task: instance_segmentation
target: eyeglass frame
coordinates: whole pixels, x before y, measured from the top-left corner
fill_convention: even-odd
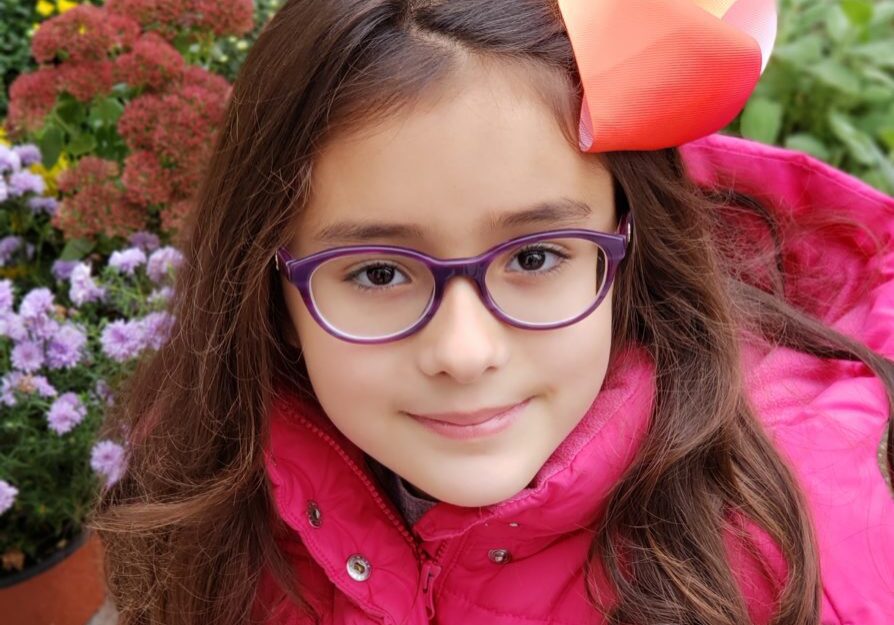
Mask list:
[[[528,234],[505,241],[476,256],[454,259],[439,259],[410,248],[386,245],[349,245],[328,249],[300,258],[294,258],[285,246],[279,248],[274,255],[275,268],[298,290],[311,316],[329,334],[347,342],[362,344],[379,344],[399,340],[417,332],[433,318],[442,302],[448,281],[455,277],[468,277],[475,283],[482,303],[498,319],[512,326],[532,330],[551,330],[571,325],[585,318],[600,305],[611,287],[621,262],[625,257],[633,236],[633,215],[627,211],[614,233],[585,229],[559,229]],[[411,258],[425,265],[434,278],[434,288],[428,304],[418,320],[403,330],[383,337],[365,338],[345,333],[329,323],[318,309],[314,301],[310,283],[314,273],[321,264],[334,258],[363,253],[386,253]],[[502,252],[523,244],[544,240],[569,237],[586,239],[596,243],[606,254],[605,280],[595,301],[583,312],[567,320],[545,324],[524,322],[513,318],[501,310],[491,295],[486,283],[486,276],[490,265]]]

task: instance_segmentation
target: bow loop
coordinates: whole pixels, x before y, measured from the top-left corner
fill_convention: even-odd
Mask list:
[[[748,100],[769,60],[776,34],[776,0],[559,0],[559,6],[572,44],[584,91],[580,122],[580,149],[588,153],[622,150],[653,150],[680,145],[718,131],[733,120]]]

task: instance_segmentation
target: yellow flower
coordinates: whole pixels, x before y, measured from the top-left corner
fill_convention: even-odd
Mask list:
[[[46,17],[50,15],[55,12],[55,7],[53,3],[46,0],[40,0],[37,2],[36,9],[41,16]]]
[[[5,128],[0,124],[0,144],[8,146],[12,145],[7,138],[8,136]]]
[[[57,195],[58,191],[56,180],[59,174],[70,166],[70,164],[64,152],[50,170],[47,170],[42,163],[38,163],[31,165],[30,170],[43,178],[47,185],[47,189],[44,195],[51,196]]]
[[[80,3],[67,0],[57,0],[56,4],[58,9],[59,13],[64,13],[76,7]]]

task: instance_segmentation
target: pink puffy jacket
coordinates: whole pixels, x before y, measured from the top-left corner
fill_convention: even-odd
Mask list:
[[[303,591],[327,624],[570,625],[602,622],[587,602],[581,569],[592,535],[585,529],[601,509],[612,486],[632,460],[645,429],[654,395],[653,368],[640,347],[621,354],[582,422],[549,459],[530,486],[506,502],[482,508],[461,508],[443,502],[430,510],[409,530],[366,466],[361,451],[344,438],[325,417],[286,393],[278,396],[271,411],[272,433],[265,460],[278,510],[295,535],[283,544],[296,569]],[[879,452],[890,413],[882,384],[863,364],[824,361],[780,348],[768,352],[749,347],[745,354],[750,396],[768,432],[796,473],[816,524],[822,563],[822,625],[894,625],[894,498],[884,478]],[[786,257],[787,269],[824,278],[797,281],[794,296],[802,301],[823,301],[817,312],[826,322],[894,358],[894,200],[806,155],[716,134],[681,148],[691,176],[702,185],[724,184],[755,195],[795,216],[845,215],[868,225],[886,251],[873,255],[869,238],[855,229],[825,228],[797,245]],[[755,623],[768,623],[784,566],[777,551],[768,546],[762,563],[731,546],[730,554]],[[273,622],[284,625],[310,622],[285,602]],[[276,592],[267,580],[258,601],[269,601]]]

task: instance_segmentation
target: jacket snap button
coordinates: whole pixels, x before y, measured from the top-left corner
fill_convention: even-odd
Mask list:
[[[491,561],[496,564],[505,564],[509,562],[512,558],[511,554],[508,550],[504,549],[494,549],[489,551],[488,556]]]
[[[312,501],[309,501],[307,507],[307,517],[310,525],[315,528],[319,528],[322,524],[322,514],[316,502]]]
[[[347,570],[350,577],[356,581],[365,581],[370,577],[371,571],[371,565],[361,554],[356,554],[349,557],[347,563]]]

